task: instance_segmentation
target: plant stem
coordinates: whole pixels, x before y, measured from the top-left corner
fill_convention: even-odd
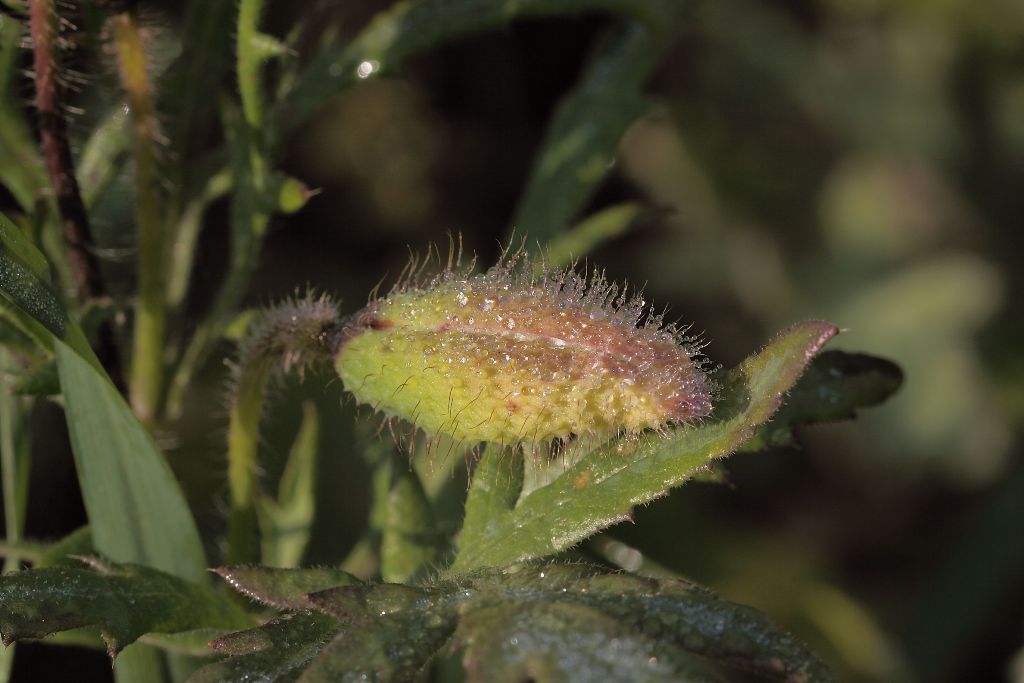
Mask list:
[[[143,423],[154,421],[159,406],[164,374],[163,359],[165,324],[165,298],[164,286],[166,265],[164,229],[158,187],[156,144],[158,126],[154,110],[152,88],[147,69],[147,61],[136,10],[128,9],[113,18],[114,38],[121,80],[130,106],[134,143],[136,221],[138,233],[138,303],[135,317],[134,340],[130,382],[130,396],[133,409]]]
[[[76,298],[81,301],[106,297],[106,288],[95,252],[91,228],[76,176],[65,121],[61,107],[61,93],[58,70],[59,43],[57,9],[53,0],[29,0],[29,19],[33,50],[33,65],[35,73],[35,102],[38,114],[41,147],[47,170],[52,183],[61,220],[64,239],[68,249],[68,259]],[[113,329],[109,323],[104,323],[99,329],[97,355],[116,386],[122,387],[120,360]]]
[[[262,64],[265,58],[256,47],[254,39],[258,34],[259,23],[262,16],[264,0],[241,0],[239,6],[236,54],[237,62],[236,66],[240,93],[245,121],[254,129],[259,129],[262,123],[264,107],[262,92]]]
[[[62,222],[63,233],[68,246],[76,294],[81,299],[104,296],[105,288],[94,252],[92,234],[84,204],[81,198],[68,139],[66,122],[62,113],[58,71],[57,12],[53,0],[30,0],[29,5],[35,79],[35,102],[38,113],[41,145],[47,169],[52,182]]]
[[[255,467],[257,459],[259,439],[259,424],[262,412],[263,399],[270,368],[266,363],[256,362],[240,367],[234,403],[231,410],[228,438],[228,478],[231,508],[229,520],[227,563],[234,564],[257,561],[257,521],[255,511]]]

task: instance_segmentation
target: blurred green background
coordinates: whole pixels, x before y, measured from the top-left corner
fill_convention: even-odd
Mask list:
[[[628,230],[588,255],[613,277],[644,286],[647,298],[702,334],[713,362],[729,366],[759,347],[777,330],[805,317],[825,318],[847,330],[832,346],[891,358],[903,366],[907,382],[895,399],[852,422],[803,429],[798,447],[735,457],[726,464],[727,485],[691,484],[652,504],[596,541],[591,548],[634,568],[653,563],[708,584],[729,599],[759,607],[811,643],[846,681],[1024,681],[1024,286],[1024,3],[1015,0],[706,0],[692,3],[679,34],[644,88],[656,106],[628,129],[608,177],[579,218],[622,201],[643,206]],[[295,215],[275,218],[246,302],[260,307],[308,285],[341,297],[346,313],[358,309],[381,277],[396,275],[409,257],[458,233],[483,264],[491,263],[510,232],[519,198],[555,107],[574,84],[612,19],[589,16],[525,21],[458,41],[407,62],[399,75],[351,87],[303,124],[288,141],[283,170],[322,191]],[[318,516],[306,563],[338,563],[366,524],[369,472],[353,445],[353,429],[375,423],[345,403],[338,383],[325,374],[282,382],[267,412],[265,481],[274,482],[300,419],[302,399],[316,400],[323,416]],[[164,444],[206,532],[223,528],[226,346],[209,364]],[[56,537],[82,521],[73,470],[57,429],[51,446],[37,443],[28,535]],[[300,18],[308,28],[298,54],[324,37],[344,42],[389,2],[271,2],[266,30],[284,36]],[[128,184],[97,209],[96,228],[116,295],[131,292],[128,267],[115,257],[132,243]],[[203,312],[227,260],[227,202],[212,205],[203,230],[189,311]],[[186,46],[178,3],[142,3],[156,68]],[[19,669],[45,678],[49,649],[39,646],[19,651]],[[90,86],[81,92],[80,130],[110,91]],[[85,69],[100,86],[110,75],[101,55]],[[98,680],[110,674],[100,655],[87,659]],[[40,425],[61,424],[58,410],[39,409]]]

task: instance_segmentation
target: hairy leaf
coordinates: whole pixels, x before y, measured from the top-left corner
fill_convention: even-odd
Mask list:
[[[358,585],[362,583],[359,579],[339,569],[323,568],[296,569],[292,570],[259,566],[235,566],[218,568],[214,571],[241,593],[263,604],[282,609],[302,610],[310,608],[305,596],[310,593],[337,586]]]
[[[141,565],[125,564],[105,564],[95,560],[87,560],[89,567],[64,565],[23,571],[0,577],[0,633],[5,644],[24,638],[40,638],[56,632],[87,626],[98,626],[111,658],[145,633],[173,633],[202,628],[231,629],[246,625],[250,620],[231,601],[207,588]]]
[[[232,656],[226,660],[202,667],[186,680],[190,683],[246,683],[253,681],[273,683],[297,680],[306,666],[318,655],[326,644],[337,632],[341,625],[333,618],[317,612],[300,612],[271,621],[256,629],[227,635],[211,642],[211,647]]]
[[[342,586],[306,595],[306,605],[316,611],[300,612],[253,629],[219,638],[211,646],[234,657],[199,670],[189,681],[406,681],[418,677],[443,647],[459,652],[470,681],[519,681],[526,677],[538,681],[674,680],[715,681],[704,662],[750,671],[767,680],[831,681],[830,672],[806,648],[754,609],[722,601],[709,591],[686,581],[648,579],[581,565],[543,565],[480,571],[460,578],[416,586],[389,584]]]
[[[834,325],[812,320],[787,329],[764,349],[728,373],[722,381],[723,396],[708,419],[696,426],[679,427],[667,434],[649,434],[632,443],[621,441],[586,454],[550,483],[522,496],[515,508],[502,514],[491,514],[484,520],[474,519],[474,511],[467,509],[466,527],[478,532],[463,536],[458,556],[450,570],[453,574],[549,555],[567,548],[599,530],[627,517],[632,508],[664,494],[667,490],[684,482],[713,460],[735,452],[778,408],[785,393],[791,388],[816,352],[839,331]]]

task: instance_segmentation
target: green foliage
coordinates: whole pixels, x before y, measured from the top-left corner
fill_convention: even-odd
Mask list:
[[[482,567],[494,567],[557,553],[602,529],[628,517],[632,509],[666,493],[667,489],[682,483],[700,469],[739,448],[778,407],[783,394],[791,388],[810,359],[838,330],[828,323],[810,322],[795,326],[780,335],[760,353],[750,358],[723,378],[723,397],[710,418],[696,427],[674,429],[670,434],[647,434],[634,444],[620,441],[585,454],[547,485],[521,494],[516,488],[501,490],[516,479],[492,464],[483,470],[488,484],[471,489],[459,552],[450,571],[463,572]]]
[[[671,680],[717,680],[705,667],[708,661],[753,672],[770,679],[792,681],[831,681],[828,671],[805,647],[754,610],[723,601],[709,591],[682,580],[657,580],[615,573],[585,565],[516,565],[502,570],[479,571],[459,578],[413,586],[393,584],[343,585],[297,594],[287,602],[302,601],[306,611],[297,611],[252,630],[220,637],[213,646],[232,657],[199,670],[189,681],[294,680],[328,681],[363,680],[409,680],[430,667],[432,658],[445,646],[460,654],[470,681],[514,681],[526,676],[538,681]],[[248,581],[239,582],[250,596],[261,597],[251,581],[266,581],[252,570],[246,570]],[[304,586],[315,586],[326,578],[319,574],[309,580],[295,579]],[[234,582],[238,581],[230,569],[222,571]],[[262,601],[281,602],[277,594]],[[305,569],[288,572],[301,577]]]
[[[190,506],[220,495],[223,448],[196,465],[171,457],[211,358],[223,350],[260,265],[275,216],[300,212],[316,192],[281,169],[290,141],[329,100],[373,78],[399,75],[406,60],[521,20],[597,15],[605,22],[580,77],[553,111],[509,227],[556,264],[570,263],[629,230],[647,213],[638,199],[586,211],[616,162],[627,128],[669,105],[650,96],[647,84],[678,38],[683,9],[673,0],[403,0],[382,11],[351,38],[331,40],[328,32],[307,57],[311,18],[283,38],[263,32],[264,0],[191,2],[182,21],[180,54],[163,65],[144,16],[132,3],[95,3],[82,9],[82,29],[119,67],[117,93],[80,127],[90,127],[77,168],[37,145],[28,116],[18,107],[20,19],[0,12],[0,183],[6,216],[0,214],[0,457],[6,527],[4,576],[0,577],[0,632],[4,643],[48,637],[93,648],[102,638],[120,680],[261,681],[411,680],[420,677],[477,681],[714,681],[738,671],[777,681],[829,681],[833,676],[817,655],[759,611],[721,599],[709,590],[677,577],[651,578],[569,560],[589,556],[585,541],[735,453],[792,445],[795,427],[846,418],[889,397],[903,381],[898,366],[870,355],[818,351],[839,329],[814,320],[792,326],[734,369],[714,372],[717,391],[712,415],[701,422],[600,442],[570,441],[559,450],[528,452],[486,444],[466,457],[472,483],[451,475],[463,445],[430,443],[429,467],[406,460],[404,433],[392,448],[349,439],[341,453],[323,451],[335,417],[305,401],[290,448],[264,442],[266,424],[289,409],[264,398],[275,365],[296,359],[295,333],[303,335],[310,356],[328,351],[340,324],[332,304],[298,326],[315,301],[309,296],[275,318],[285,340],[247,374],[243,357],[232,389],[228,455],[231,507],[227,544],[220,524],[196,519]],[[61,405],[89,525],[49,546],[24,539],[33,406],[49,400]],[[322,516],[336,483],[323,473],[335,458],[357,459],[360,450],[369,464],[370,514],[363,540],[345,563],[299,569],[320,534],[349,522]],[[84,296],[73,287],[85,267],[72,252],[101,252],[50,186],[77,176],[87,217],[111,235],[130,227],[136,280]],[[198,269],[198,249],[209,211],[223,199],[228,208],[228,252],[215,278]],[[210,585],[207,554],[231,565],[214,571],[252,604]],[[802,67],[793,56],[768,61],[769,70],[785,78]],[[220,658],[197,669],[182,657],[167,658],[154,651]],[[697,18],[718,30],[728,15],[708,7]],[[11,654],[0,660],[0,682],[11,672]],[[131,281],[106,261],[103,274]],[[121,394],[129,366],[131,406]],[[86,235],[64,242],[70,224]],[[243,356],[259,338],[251,334],[241,345]],[[191,292],[199,281],[215,293]],[[753,35],[745,23],[736,41]]]
[[[98,626],[111,658],[115,657],[123,648],[147,633],[173,633],[198,629],[235,629],[249,622],[248,617],[227,598],[198,585],[144,566],[128,564],[106,564],[94,559],[84,558],[89,567],[58,566],[17,573],[0,578],[0,630],[5,644],[24,638],[39,638],[61,631],[87,626]]]

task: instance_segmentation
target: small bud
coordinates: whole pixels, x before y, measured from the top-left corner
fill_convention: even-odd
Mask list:
[[[336,341],[335,366],[347,390],[359,400],[388,415],[402,417],[430,434],[445,434],[470,442],[539,443],[563,437],[628,433],[696,420],[711,413],[711,392],[696,346],[672,326],[649,314],[639,295],[627,301],[626,292],[597,272],[588,280],[570,271],[552,270],[518,255],[506,259],[482,275],[448,269],[424,286],[406,283],[349,318]]]
[[[285,176],[280,179],[277,189],[277,202],[276,211],[285,214],[293,214],[304,208],[309,199],[318,194],[320,190],[312,190],[302,182],[289,176]]]

